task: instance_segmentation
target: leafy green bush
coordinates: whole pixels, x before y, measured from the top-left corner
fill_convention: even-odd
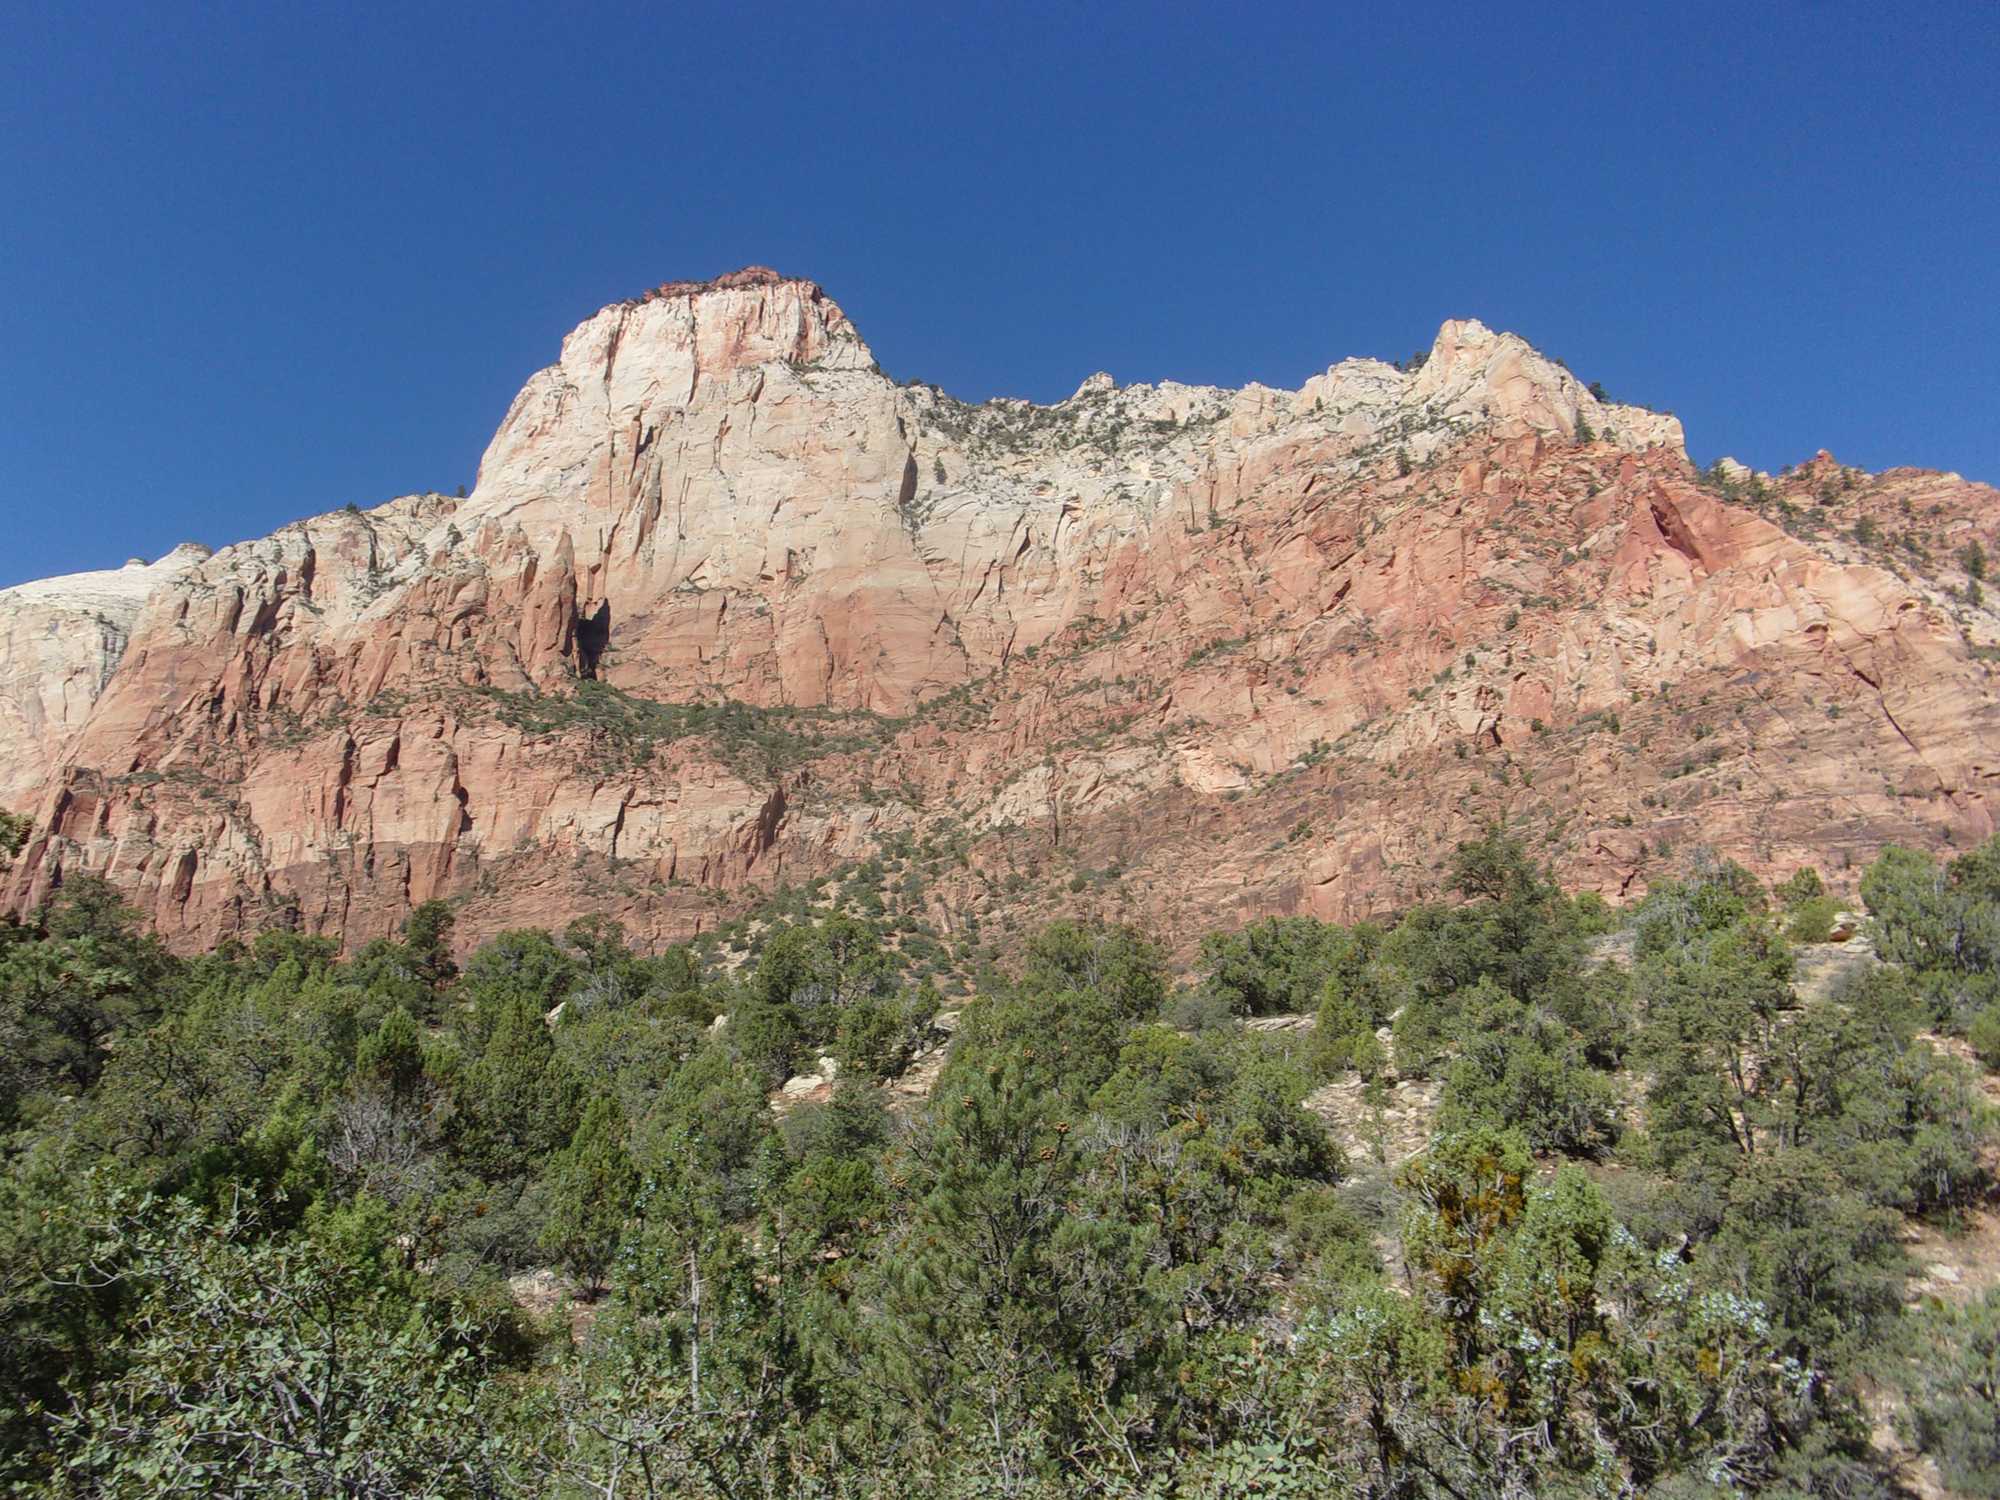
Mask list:
[[[1888,1367],[1910,1393],[1907,1432],[1919,1449],[1938,1460],[1940,1478],[1954,1494],[1984,1497],[2000,1496],[2000,1295],[1991,1291],[1962,1309],[1933,1304],[1921,1310],[1905,1333],[1903,1357]]]
[[[2000,999],[2000,837],[1955,858],[1941,869],[1928,854],[1888,847],[1862,878],[1861,893],[1874,921],[1875,946],[1882,959],[1905,966],[1931,997],[1935,1018],[1950,1029],[1962,1030],[1988,1005]]]
[[[1821,895],[1800,900],[1793,905],[1786,931],[1792,941],[1804,944],[1820,944],[1830,940],[1834,923],[1842,909],[1842,904],[1833,897]]]
[[[1925,853],[1894,848],[1885,849],[1863,878],[1860,893],[1879,925],[1877,948],[1883,958],[1923,972],[1991,974],[2000,960],[2000,839],[1955,859],[1942,869]]]
[[[1388,1011],[1368,971],[1379,951],[1382,934],[1378,928],[1365,923],[1349,930],[1307,917],[1268,917],[1232,933],[1210,933],[1201,942],[1201,966],[1206,987],[1224,999],[1234,1013],[1244,1016],[1310,1013],[1324,1002],[1330,988],[1353,1000],[1360,1018],[1371,1030]]]
[[[627,1151],[629,1123],[623,1106],[608,1096],[598,1096],[585,1110],[568,1147],[548,1158],[550,1208],[540,1236],[542,1245],[556,1253],[593,1299],[599,1291],[632,1211],[640,1185],[639,1171]]]
[[[485,1331],[446,1305],[444,1323],[408,1300],[406,1283],[371,1253],[367,1235],[280,1244],[238,1218],[213,1223],[183,1204],[113,1195],[101,1201],[90,1262],[70,1269],[128,1294],[132,1306],[106,1377],[54,1420],[55,1492],[102,1495],[211,1494],[220,1475],[237,1493],[364,1494],[489,1495],[497,1482],[501,1449],[476,1415]]]
[[[1967,1039],[1982,1062],[1990,1070],[2000,1071],[2000,1004],[1989,1005],[1976,1016],[1967,1032]]]
[[[873,1080],[899,1072],[925,1033],[940,1001],[928,979],[912,987],[899,977],[906,960],[883,942],[880,931],[872,924],[835,912],[817,920],[782,926],[766,940],[751,981],[735,999],[729,1036],[741,1055],[761,1067],[775,1087],[810,1049],[830,1049],[850,1074]]]
[[[458,1154],[482,1177],[502,1179],[523,1175],[570,1141],[581,1111],[581,1085],[557,1050],[544,1018],[517,996],[502,1007],[492,1036],[454,1091],[453,1143]]]
[[[1029,940],[1021,983],[1028,991],[1089,990],[1106,997],[1127,1020],[1155,1015],[1167,993],[1167,961],[1161,948],[1133,926],[1090,927],[1062,918],[1043,927]]]
[[[1594,1156],[1614,1141],[1618,1129],[1615,1099],[1609,1083],[1590,1066],[1580,1040],[1554,1016],[1522,1004],[1487,978],[1457,996],[1456,1056],[1448,1069],[1438,1128],[1458,1132],[1479,1126],[1517,1131],[1534,1151]]]
[[[1813,866],[1802,866],[1785,880],[1773,886],[1773,895],[1786,910],[1793,909],[1806,900],[1822,897],[1828,894],[1820,873]]]

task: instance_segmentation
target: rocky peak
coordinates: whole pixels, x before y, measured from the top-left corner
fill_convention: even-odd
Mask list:
[[[1580,418],[1595,436],[1629,449],[1665,447],[1684,454],[1683,432],[1677,420],[1636,407],[1598,401],[1569,371],[1515,335],[1494,332],[1477,320],[1445,321],[1422,368],[1411,379],[1408,395],[1428,408],[1450,414],[1503,419],[1572,441],[1578,434]]]
[[[749,266],[707,281],[673,281],[649,290],[631,301],[648,301],[660,298],[697,294],[719,289],[780,285],[790,280],[769,267]],[[813,283],[800,283],[809,286]]]
[[[572,380],[614,382],[620,362],[662,379],[666,390],[678,389],[680,375],[712,376],[773,361],[854,369],[873,366],[873,357],[839,307],[813,282],[782,277],[767,268],[752,267],[703,283],[669,283],[640,297],[606,307],[567,336],[556,370]]]
[[[1685,458],[1683,432],[1677,419],[1633,406],[1599,401],[1568,370],[1514,334],[1496,333],[1477,320],[1445,321],[1422,365],[1412,370],[1372,359],[1348,359],[1306,382],[1293,403],[1295,411],[1328,414],[1344,436],[1362,443],[1392,441],[1416,463],[1482,429],[1500,436],[1536,434],[1569,443],[1585,435],[1632,453],[1661,448]]]
[[[482,459],[475,489],[460,524],[468,535],[481,522],[504,518],[536,535],[535,516],[514,514],[535,499],[593,487],[603,505],[619,455],[628,466],[657,440],[664,424],[687,409],[756,401],[760,367],[780,364],[792,370],[869,371],[875,358],[840,308],[813,282],[781,278],[764,268],[750,268],[707,283],[669,283],[643,298],[606,306],[565,338],[558,362],[536,374],[523,387]],[[560,527],[543,527],[538,540],[552,542]]]

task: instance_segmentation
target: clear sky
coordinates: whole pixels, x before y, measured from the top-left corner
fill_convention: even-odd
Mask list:
[[[703,279],[753,262],[820,281],[854,319],[891,375],[931,379],[962,398],[1067,396],[1085,376],[1291,386],[1345,355],[1406,356],[1455,316],[1518,332],[1618,397],[1677,412],[1698,462],[1726,453],[1771,470],[1824,448],[1872,469],[1910,462],[2000,482],[2000,4],[1349,5],[867,4],[109,4],[12,0],[0,10],[0,584],[258,535],[304,514],[472,481],[480,452],[520,384],[597,307],[669,279]]]

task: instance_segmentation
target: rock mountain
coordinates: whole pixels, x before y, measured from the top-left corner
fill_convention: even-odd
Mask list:
[[[1454,843],[1497,820],[1522,833],[1568,884],[1626,899],[1701,844],[1771,875],[1814,862],[1838,882],[1885,843],[1963,845],[1991,833],[2000,726],[1992,676],[2000,635],[1978,578],[2000,522],[2000,492],[1946,473],[1849,470],[1823,454],[1779,478],[1691,466],[1673,417],[1602,400],[1519,338],[1451,321],[1415,368],[1348,359],[1290,391],[1088,381],[1066,402],[970,404],[883,376],[857,330],[816,285],[755,269],[609,306],[576,329],[512,404],[465,500],[427,494],[303,520],[255,542],[0,591],[0,804],[34,817],[35,835],[6,873],[8,905],[30,907],[70,873],[103,872],[184,949],[277,924],[365,941],[432,896],[456,902],[461,939],[607,910],[647,944],[688,937],[779,886],[861,871],[895,907],[958,938],[1066,912],[1139,921],[1179,946],[1207,927],[1279,910],[1350,919],[1432,893]],[[923,880],[893,862],[920,844],[939,857]]]

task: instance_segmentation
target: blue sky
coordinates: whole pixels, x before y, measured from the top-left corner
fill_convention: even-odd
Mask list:
[[[820,281],[854,318],[892,376],[932,379],[960,397],[1061,398],[1086,376],[1289,385],[1345,355],[1406,356],[1450,317],[1474,316],[1525,336],[1616,396],[1677,412],[1699,462],[1726,452],[1773,470],[1823,447],[1871,469],[1909,462],[2000,480],[2000,6],[1758,2],[1673,6],[899,5],[103,5],[12,0],[0,17],[0,583],[160,554],[182,539],[224,545],[320,510],[469,482],[511,395],[582,317],[646,286],[760,263]]]

